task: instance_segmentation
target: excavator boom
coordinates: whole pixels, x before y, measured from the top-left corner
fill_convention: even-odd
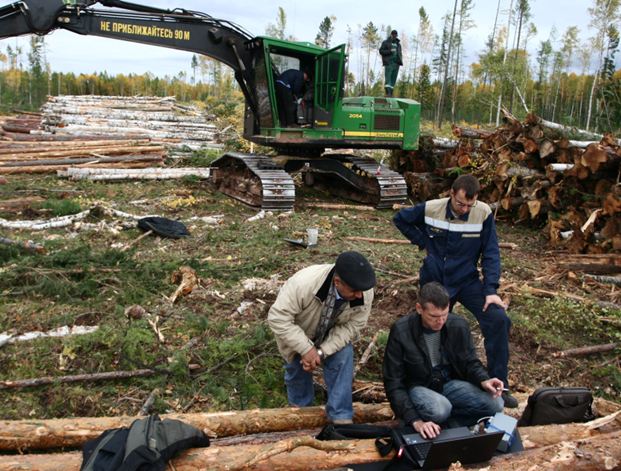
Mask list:
[[[381,165],[375,166],[374,161],[334,154],[321,156],[325,149],[361,148],[413,150],[417,147],[419,127],[420,105],[412,100],[370,97],[344,97],[346,47],[342,45],[327,50],[310,43],[285,41],[267,37],[254,37],[233,22],[215,18],[207,14],[180,8],[170,10],[119,0],[20,0],[0,8],[0,39],[27,34],[45,35],[59,28],[83,35],[91,35],[188,51],[207,56],[230,67],[245,98],[244,137],[253,142],[273,148],[286,156],[280,161],[285,170],[312,172],[317,178],[306,178],[322,183],[332,191],[346,185],[345,195],[363,194],[363,200],[381,207],[406,198],[406,187],[402,177]],[[261,188],[262,197],[238,197],[247,201],[274,201],[274,209],[292,205],[291,191],[292,182],[284,170],[278,170],[264,158],[245,157],[241,154],[230,154],[216,164],[222,165],[217,179],[223,189],[246,187],[255,193]],[[294,100],[285,96],[278,80],[280,74],[291,68],[306,71],[313,81],[307,85],[304,112],[296,115],[297,123],[291,123],[283,111],[290,111]],[[237,182],[231,185],[226,176],[227,171],[237,175],[248,175],[251,181],[248,185]],[[274,198],[266,197],[268,173],[271,184],[270,191]],[[245,166],[248,172],[240,171]]]

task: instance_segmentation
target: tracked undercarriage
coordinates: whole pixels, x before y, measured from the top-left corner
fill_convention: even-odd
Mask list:
[[[251,206],[260,207],[265,210],[292,210],[295,199],[295,188],[293,180],[290,175],[268,157],[263,155],[228,152],[212,163],[213,171],[212,182],[218,190]]]
[[[214,167],[212,181],[218,190],[251,206],[260,207],[265,210],[292,210],[295,198],[295,189],[293,180],[288,173],[303,172],[305,184],[329,190],[334,195],[366,204],[371,204],[378,208],[390,208],[393,204],[404,202],[407,196],[407,186],[401,175],[372,159],[346,154],[326,154],[318,158],[300,157],[281,157],[285,162],[283,167],[276,164],[268,156],[230,152],[213,162]]]

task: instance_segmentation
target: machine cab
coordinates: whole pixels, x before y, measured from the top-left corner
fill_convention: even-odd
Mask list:
[[[345,46],[343,45],[327,50],[306,42],[291,42],[259,36],[255,41],[259,40],[262,48],[255,56],[255,91],[258,104],[260,135],[246,136],[252,140],[267,143],[303,136],[307,138],[329,138],[333,127],[335,111],[340,107],[344,92],[344,76]],[[307,72],[308,78],[296,109],[294,123],[284,123],[281,118],[285,104],[278,92],[278,76],[289,69]]]

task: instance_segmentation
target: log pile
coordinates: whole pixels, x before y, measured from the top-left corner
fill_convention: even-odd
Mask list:
[[[313,438],[325,421],[324,411],[318,407],[305,408],[266,409],[208,414],[176,414],[167,416],[182,420],[202,429],[211,436],[226,437],[213,440],[210,447],[185,451],[171,461],[172,469],[185,470],[305,470],[334,469],[347,464],[359,464],[392,459],[390,455],[382,458],[377,451],[373,439],[365,440],[319,441]],[[621,464],[621,429],[619,406],[615,404],[616,412],[588,423],[526,427],[519,428],[526,452],[494,457],[490,462],[467,466],[455,465],[449,469],[618,469]],[[127,425],[134,419],[129,417],[3,421],[0,433],[3,452],[17,451],[21,453],[0,456],[0,471],[27,469],[33,471],[79,470],[81,461],[81,453],[22,454],[23,450],[52,450],[61,447],[75,448],[104,429]],[[386,403],[372,406],[355,405],[355,422],[374,422],[390,415],[390,409]]]
[[[222,148],[221,144],[216,142],[219,134],[216,126],[208,121],[208,117],[194,107],[178,105],[174,97],[111,97],[87,95],[75,96],[65,96],[50,97],[42,109],[43,117],[42,121],[43,129],[58,135],[80,136],[85,134],[90,135],[123,136],[130,134],[146,137],[171,149],[188,148],[192,149],[207,148]]]
[[[621,156],[621,140],[609,135],[596,135],[561,127],[530,114],[523,123],[505,112],[503,125],[492,132],[454,126],[452,131],[457,140],[421,139],[420,149],[412,155],[404,154],[393,156],[392,166],[403,172],[411,192],[416,200],[430,199],[446,193],[455,176],[469,172],[477,176],[482,184],[481,199],[491,204],[499,216],[503,216],[515,222],[528,222],[544,228],[553,246],[564,246],[569,252],[597,254],[621,251],[621,187],[619,183]],[[590,140],[573,140],[576,135]]]
[[[91,140],[74,139],[69,141],[59,141],[54,140],[30,142],[14,141],[0,141],[0,174],[31,173],[52,173],[59,170],[65,170],[71,166],[119,168],[140,168],[161,165],[166,154],[166,150],[163,146],[151,143],[148,139],[134,140],[104,139],[95,141]]]

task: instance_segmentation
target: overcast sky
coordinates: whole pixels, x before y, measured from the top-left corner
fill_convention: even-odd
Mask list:
[[[279,5],[284,8],[287,16],[287,32],[299,40],[313,42],[323,17],[332,15],[336,17],[333,45],[346,42],[348,25],[355,36],[361,27],[371,21],[378,27],[389,26],[398,30],[401,36],[410,37],[417,32],[419,7],[424,7],[433,25],[436,35],[441,32],[443,15],[452,12],[453,0],[384,1],[378,0],[337,1],[333,0],[264,0],[260,2],[243,0],[176,1],[168,0],[133,1],[165,8],[183,8],[201,11],[215,17],[235,22],[254,35],[264,35],[267,24],[275,22]],[[91,73],[106,71],[111,74],[150,72],[159,76],[173,76],[184,70],[191,76],[191,53],[89,36],[81,36],[65,31],[56,31],[46,37],[48,59],[54,71]],[[578,26],[580,41],[586,41],[596,33],[587,26],[590,20],[588,10],[595,0],[530,0],[532,17],[530,21],[536,25],[539,34],[528,43],[533,54],[541,41],[549,38],[555,28],[558,41],[569,26]],[[471,16],[476,26],[464,34],[466,64],[475,61],[493,27],[498,0],[475,0]],[[27,38],[0,40],[0,51],[5,52],[7,45],[21,44],[26,51]],[[501,0],[500,24],[506,24],[510,0]],[[0,6],[11,2],[0,0]]]

